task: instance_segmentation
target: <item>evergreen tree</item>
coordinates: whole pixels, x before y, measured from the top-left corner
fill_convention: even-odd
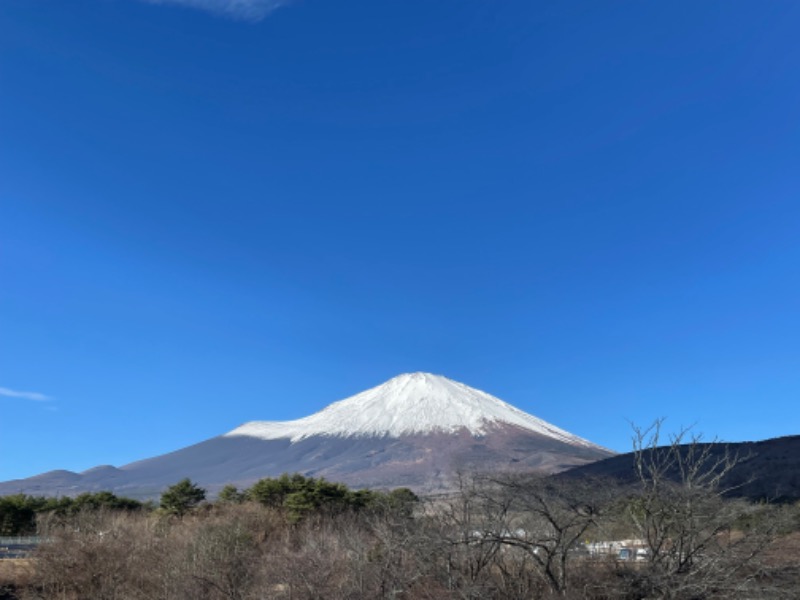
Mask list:
[[[235,485],[228,484],[222,488],[218,496],[218,501],[223,503],[234,504],[241,504],[245,499],[245,494],[237,489]]]
[[[206,490],[191,482],[190,478],[185,478],[176,484],[170,487],[161,495],[160,506],[165,512],[181,517],[205,499],[206,495]]]

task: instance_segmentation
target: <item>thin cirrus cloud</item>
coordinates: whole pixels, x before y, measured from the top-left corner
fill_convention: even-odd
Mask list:
[[[289,4],[292,0],[144,0],[150,4],[176,5],[203,10],[218,15],[241,20],[257,21],[262,19],[281,6]]]
[[[46,395],[36,392],[19,391],[6,388],[0,387],[0,396],[4,397],[42,402],[51,400],[52,398]]]

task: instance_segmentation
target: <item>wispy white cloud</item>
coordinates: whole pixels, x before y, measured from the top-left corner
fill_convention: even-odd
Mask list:
[[[46,395],[36,392],[19,391],[6,388],[0,387],[0,396],[41,402],[52,400],[52,398]]]
[[[293,0],[143,0],[152,4],[179,5],[204,10],[219,15],[237,19],[255,21],[261,20],[279,7],[289,4]]]

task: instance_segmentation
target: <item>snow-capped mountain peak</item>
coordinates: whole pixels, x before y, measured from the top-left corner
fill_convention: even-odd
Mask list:
[[[255,421],[247,423],[229,432],[226,436],[248,436],[266,440],[287,438],[295,442],[314,436],[363,437],[396,437],[437,432],[454,433],[465,429],[474,435],[483,435],[491,425],[513,425],[573,445],[591,447],[595,445],[520,410],[489,394],[439,375],[418,372],[400,375],[378,386],[332,404],[317,413],[297,420],[281,422]]]

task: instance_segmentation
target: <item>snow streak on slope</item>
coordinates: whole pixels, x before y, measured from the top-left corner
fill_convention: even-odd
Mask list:
[[[319,412],[298,420],[282,422],[256,421],[247,423],[224,435],[227,436],[249,436],[267,440],[288,438],[294,442],[317,435],[349,437],[382,436],[396,437],[437,432],[454,433],[464,428],[474,435],[487,434],[487,426],[504,424],[516,426],[572,445],[597,447],[591,443],[524,412],[489,394],[441,376],[424,373],[413,373],[398,376],[381,385],[330,405]]]

